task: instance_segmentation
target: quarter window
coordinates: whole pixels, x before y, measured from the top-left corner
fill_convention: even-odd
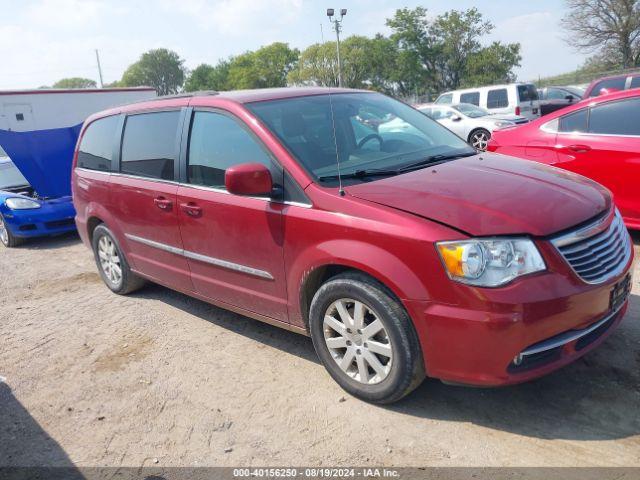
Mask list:
[[[225,115],[211,112],[195,112],[192,125],[189,143],[188,164],[188,181],[192,184],[221,188],[225,188],[225,170],[232,166],[244,163],[261,163],[267,167],[271,167],[271,158],[246,129],[241,126],[237,121]]]
[[[460,103],[465,103],[472,104],[478,106],[479,106],[480,98],[480,93],[478,92],[468,92],[470,93],[465,93],[460,95]]]
[[[559,127],[559,132],[586,132],[588,123],[589,113],[589,109],[583,109],[578,111],[560,118]]]
[[[487,98],[487,108],[491,109],[504,108],[509,107],[508,94],[506,89],[497,89],[495,90],[489,90]]]
[[[118,124],[119,116],[109,116],[92,122],[87,128],[83,135],[79,149],[77,164],[78,167],[94,170],[103,171],[110,171],[112,167],[113,153],[116,131]]]
[[[589,132],[597,134],[620,135],[640,135],[640,97],[626,100],[607,103],[596,106],[591,109],[589,124]]]
[[[122,143],[121,172],[146,177],[168,180],[174,180],[174,169],[177,147],[176,137],[180,114],[179,110],[132,115],[127,118]]]

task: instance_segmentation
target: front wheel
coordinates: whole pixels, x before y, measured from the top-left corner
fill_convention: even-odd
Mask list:
[[[328,372],[341,387],[351,394],[365,401],[382,404],[395,402],[409,393],[421,383],[425,376],[422,356],[418,340],[412,323],[401,304],[380,284],[367,276],[356,273],[348,273],[334,277],[320,287],[313,298],[310,310],[310,330],[315,350]]]
[[[22,238],[14,236],[6,224],[4,218],[0,213],[0,241],[5,247],[9,248],[13,248],[18,246],[23,243],[24,240]]]
[[[489,141],[491,137],[491,133],[487,130],[483,129],[477,129],[472,132],[469,137],[469,143],[477,150],[482,151],[486,151]]]

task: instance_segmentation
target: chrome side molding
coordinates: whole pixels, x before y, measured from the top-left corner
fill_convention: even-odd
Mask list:
[[[206,263],[226,269],[269,280],[274,280],[274,278],[269,272],[240,264],[212,257],[207,256],[193,252],[169,245],[151,240],[131,234],[125,234],[125,237],[132,241],[165,251],[174,254],[182,256],[189,259]]]

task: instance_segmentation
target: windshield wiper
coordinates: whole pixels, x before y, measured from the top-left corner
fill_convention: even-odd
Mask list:
[[[418,162],[409,164],[396,169],[369,169],[357,170],[353,172],[340,175],[341,179],[358,179],[377,176],[394,176],[431,165],[441,163],[445,161],[476,155],[476,152],[463,152],[455,154],[440,154],[427,157]],[[335,175],[321,176],[318,180],[323,181],[336,180],[340,177],[336,173]]]
[[[451,154],[442,154],[434,155],[427,157],[420,161],[406,165],[396,170],[398,174],[426,167],[432,165],[444,162],[445,161],[472,156],[477,154],[477,152],[461,152],[463,153]]]
[[[398,170],[368,169],[358,170],[353,172],[340,175],[341,178],[344,179],[363,178],[375,176],[391,176],[400,174]],[[335,175],[323,176],[319,177],[319,181],[335,180],[339,178],[337,174]]]

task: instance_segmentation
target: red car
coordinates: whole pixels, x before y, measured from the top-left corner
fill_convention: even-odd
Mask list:
[[[603,96],[584,101],[518,128],[495,132],[488,147],[489,151],[536,161],[575,172],[590,178],[605,186],[613,192],[614,198],[628,228],[640,230],[640,88]]]
[[[476,152],[454,134],[411,107],[376,93],[343,89],[302,88],[231,92],[161,99],[110,110],[89,118],[83,127],[74,160],[73,193],[80,236],[93,251],[102,280],[114,293],[127,294],[149,280],[227,309],[310,336],[322,364],[345,390],[367,401],[385,403],[397,400],[419,385],[426,375],[450,382],[478,385],[512,384],[536,378],[569,363],[603,342],[625,314],[633,255],[630,239],[606,189],[589,180],[529,162]],[[372,115],[407,127],[393,129],[377,128],[361,120]]]
[[[582,98],[587,99],[592,97],[596,97],[602,94],[631,89],[640,88],[640,73],[635,73],[633,74],[623,74],[596,79],[590,84],[588,86]]]

